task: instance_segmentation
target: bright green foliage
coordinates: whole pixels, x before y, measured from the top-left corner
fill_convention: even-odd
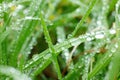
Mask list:
[[[56,79],[63,80],[120,80],[120,39],[120,0],[2,0],[0,3],[0,80],[58,80]]]

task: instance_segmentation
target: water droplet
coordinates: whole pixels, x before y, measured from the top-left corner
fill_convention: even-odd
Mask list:
[[[97,25],[102,25],[101,21],[99,19],[97,22]]]
[[[75,10],[77,11],[75,12],[80,13],[81,9],[80,10],[79,8]]]
[[[99,53],[100,53],[100,50],[97,49],[96,52]]]
[[[73,47],[74,46],[78,45],[82,42],[80,40],[79,42],[77,38],[73,38],[69,40],[69,41]]]
[[[111,42],[110,38],[105,39],[107,40],[107,43],[110,43]]]
[[[19,27],[12,27],[12,30],[20,31],[22,29]]]
[[[24,15],[28,14],[30,11],[27,9],[23,11]]]
[[[95,38],[100,39],[104,38],[105,35],[101,33],[99,33],[95,35]]]
[[[32,62],[27,63],[24,67],[25,68],[26,68],[30,65],[34,63]]]
[[[82,66],[78,66],[78,68],[82,68]]]
[[[92,32],[89,34],[94,35],[95,35],[95,32]]]
[[[54,24],[52,23],[48,24],[51,26]]]
[[[65,50],[65,47],[60,48],[63,50],[61,51]]]
[[[113,54],[109,54],[109,57],[112,57]]]
[[[33,55],[33,59],[32,57],[33,61],[37,61],[39,58],[38,54]]]
[[[62,42],[63,40],[60,38],[58,38],[58,42]]]
[[[30,16],[27,16],[23,19],[21,20],[41,20],[41,18],[38,18]]]
[[[64,53],[63,56],[65,57],[66,61],[67,62],[69,58],[69,52],[66,48],[63,53]]]
[[[112,28],[109,32],[111,33],[109,34],[115,34],[117,32],[113,29]]]
[[[117,43],[115,44],[115,48],[118,48],[119,47]]]
[[[42,16],[44,13],[44,11],[41,11]]]
[[[51,54],[48,54],[42,58],[47,59],[51,57]]]
[[[87,37],[87,41],[91,41],[93,39],[91,37]]]
[[[116,48],[114,46],[111,50],[111,52],[114,52],[112,53],[116,52]]]

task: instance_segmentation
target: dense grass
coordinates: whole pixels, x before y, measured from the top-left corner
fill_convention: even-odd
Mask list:
[[[16,0],[1,0],[0,3],[0,80],[58,80],[56,79],[63,80],[120,80],[120,63],[119,65],[120,57],[120,17],[120,0]]]

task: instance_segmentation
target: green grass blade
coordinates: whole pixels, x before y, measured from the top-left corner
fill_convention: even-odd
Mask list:
[[[117,28],[116,39],[119,41],[117,41],[115,46],[116,50],[112,59],[111,58],[111,63],[110,63],[108,72],[105,78],[111,80],[115,80],[116,79],[117,80],[119,78],[120,64],[118,63],[120,60],[120,45],[119,47],[120,43],[119,39],[120,37],[120,29],[119,31],[120,27],[119,29],[120,24],[118,23],[120,23],[119,16],[120,0],[118,0],[117,4],[116,5],[116,30]]]
[[[5,31],[0,35],[0,44],[4,41],[11,31],[11,29],[9,29]]]
[[[64,41],[66,37],[64,27],[61,26],[56,28],[57,34],[57,39],[58,43],[60,43]],[[66,49],[62,52],[62,57],[64,58],[66,63],[67,63],[69,56],[69,51],[70,50]],[[61,34],[62,32],[62,36]]]
[[[97,73],[108,65],[111,60],[111,58],[112,58],[114,54],[113,50],[114,48],[113,44],[114,44],[116,43],[111,43],[109,46],[110,51],[107,51],[104,56],[104,57],[99,60],[99,62],[97,62],[97,63],[93,69],[88,75],[88,79],[93,79],[91,78],[97,74]]]
[[[16,67],[17,65],[17,60],[18,54],[22,54],[20,53],[22,48],[25,43],[25,42],[30,35],[31,35],[34,30],[35,26],[38,24],[38,20],[26,20],[28,21],[24,21],[23,24],[20,24],[23,26],[22,30],[21,30],[19,35],[16,37],[18,37],[16,41],[11,49],[13,50],[11,53],[10,60],[9,64]],[[37,10],[33,9],[33,6],[31,5],[35,5],[35,4],[32,4],[36,2],[33,1],[33,3],[31,3],[30,11],[31,10],[29,14],[29,15],[34,16],[35,16],[35,17],[39,15],[39,8],[37,7],[39,7],[41,3],[40,3],[37,5],[36,6],[37,8]],[[41,2],[39,0],[37,1]]]
[[[109,11],[110,12],[115,9],[115,6],[118,0],[112,0],[110,4]]]
[[[87,11],[83,17],[77,25],[74,30],[68,37],[74,37],[81,26],[90,13],[92,9],[97,1],[98,0],[92,0],[89,6]]]
[[[83,61],[85,56],[82,56],[79,60],[75,65],[75,67],[62,79],[65,80],[78,80],[82,73],[84,71],[82,70],[84,66],[84,61],[83,63],[82,59]]]
[[[56,69],[58,74],[58,78],[61,80],[62,79],[62,75],[61,74],[60,69],[57,58],[56,53],[56,51],[53,46],[49,33],[47,29],[47,27],[43,18],[42,12],[40,15],[41,19],[41,22],[43,29],[46,41],[48,44],[50,51],[52,55],[53,60],[52,58],[52,60],[54,65]]]

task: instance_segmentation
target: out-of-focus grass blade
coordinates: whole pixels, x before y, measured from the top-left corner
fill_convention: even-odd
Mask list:
[[[0,45],[2,43],[11,31],[11,29],[7,29],[7,30],[3,32],[0,36]]]
[[[117,80],[119,75],[120,67],[119,60],[120,62],[120,39],[119,41],[120,35],[120,22],[119,18],[120,12],[119,14],[120,8],[120,0],[118,0],[117,4],[116,5],[116,27],[117,31],[116,36],[117,41],[115,46],[115,50],[113,58],[111,59],[111,63],[110,63],[108,72],[105,78],[105,79],[110,80]]]
[[[19,71],[12,67],[4,66],[0,66],[0,73],[4,74],[5,75],[13,78],[13,80],[30,80],[32,79],[27,76],[28,75],[23,74]]]
[[[11,56],[10,55],[10,60],[9,64],[16,67],[17,65],[17,58],[19,53],[20,55],[20,52],[24,44],[27,39],[31,34],[34,30],[34,27],[37,25],[38,21],[39,20],[27,20],[26,22],[25,20],[23,24],[20,24],[23,26],[22,30],[21,30],[19,35],[18,36],[18,37],[15,43],[11,49],[12,49]],[[35,1],[31,2],[31,7],[29,9],[31,10],[29,14],[31,16],[39,16],[40,11],[39,13],[40,8],[39,10],[39,8],[41,4],[41,0],[38,0],[39,3],[38,3],[36,2],[38,1]],[[34,10],[32,5],[34,5],[34,8],[36,6],[36,9],[35,9]],[[36,3],[38,4],[36,5],[37,4]]]
[[[76,63],[74,68],[70,71],[69,72],[64,78],[63,80],[79,80],[79,78],[81,75],[83,71],[82,69],[84,66],[84,62],[83,61],[85,57],[86,56],[81,56],[83,57],[80,57],[79,61]]]

